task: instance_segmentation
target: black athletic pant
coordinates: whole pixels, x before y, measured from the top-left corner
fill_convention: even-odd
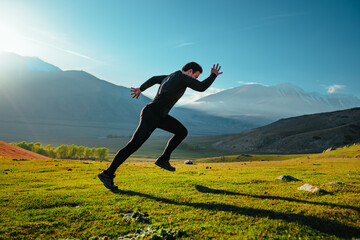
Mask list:
[[[136,130],[131,139],[126,146],[117,153],[108,169],[107,168],[106,173],[111,175],[114,174],[118,167],[132,154],[139,149],[142,145],[150,136],[155,129],[159,128],[174,134],[174,136],[169,140],[167,145],[161,157],[165,159],[170,159],[170,156],[173,151],[184,139],[187,135],[187,130],[179,121],[172,117],[167,114],[164,118],[155,112],[150,105],[143,108],[140,117],[140,122]]]

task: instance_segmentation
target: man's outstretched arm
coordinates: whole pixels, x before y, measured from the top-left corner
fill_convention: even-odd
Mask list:
[[[166,75],[161,75],[159,76],[155,76],[151,78],[145,82],[139,87],[141,88],[135,88],[131,87],[131,95],[133,95],[132,99],[133,98],[139,99],[138,98],[143,90],[144,91],[148,88],[156,84],[161,84],[162,80],[168,76]]]
[[[210,75],[208,78],[202,81],[201,82],[189,76],[186,76],[185,78],[186,86],[196,91],[204,92],[208,87],[209,88],[212,83],[213,83],[217,76],[221,75],[224,72],[219,72],[221,68],[218,63],[215,67],[215,63],[211,69],[210,74]]]

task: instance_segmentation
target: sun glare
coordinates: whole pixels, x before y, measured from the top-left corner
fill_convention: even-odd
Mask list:
[[[20,54],[25,54],[30,51],[31,51],[31,45],[27,39],[23,36],[14,30],[9,27],[0,24],[0,51],[8,52],[12,52]]]

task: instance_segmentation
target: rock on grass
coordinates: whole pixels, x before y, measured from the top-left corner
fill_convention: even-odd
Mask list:
[[[328,183],[330,185],[343,185],[343,183],[342,182],[338,182],[337,181]]]
[[[299,190],[308,191],[314,193],[326,192],[318,187],[308,184],[305,184],[303,185],[297,189]]]
[[[300,180],[293,177],[289,175],[282,175],[277,178],[278,180],[289,181],[300,181]]]

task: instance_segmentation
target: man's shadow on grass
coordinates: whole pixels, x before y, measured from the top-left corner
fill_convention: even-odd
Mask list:
[[[209,188],[204,186],[196,185],[195,187],[199,192],[206,193],[217,194],[230,195],[245,196],[262,199],[278,200],[282,200],[291,202],[306,203],[304,204],[320,205],[324,206],[337,207],[341,208],[354,210],[360,213],[360,208],[353,206],[349,206],[330,203],[320,202],[315,202],[297,199],[293,198],[283,197],[272,196],[262,195],[255,195],[239,193],[224,190],[220,190]]]
[[[307,225],[314,229],[326,234],[333,235],[337,237],[347,238],[360,237],[360,229],[355,227],[348,226],[339,222],[322,218],[311,216],[305,216],[300,214],[276,212],[271,210],[258,209],[246,207],[240,207],[232,205],[220,203],[202,203],[180,202],[173,200],[133,191],[119,190],[114,191],[114,193],[123,195],[144,197],[159,202],[181,206],[187,206],[204,210],[212,210],[228,212],[235,214],[244,215],[252,217],[265,217],[276,220],[283,220],[289,222],[294,222],[303,225]],[[217,190],[197,185],[196,188],[199,192],[219,194],[228,194],[232,192]],[[231,195],[248,196],[250,195],[233,193]],[[281,200],[287,200],[286,198]]]

